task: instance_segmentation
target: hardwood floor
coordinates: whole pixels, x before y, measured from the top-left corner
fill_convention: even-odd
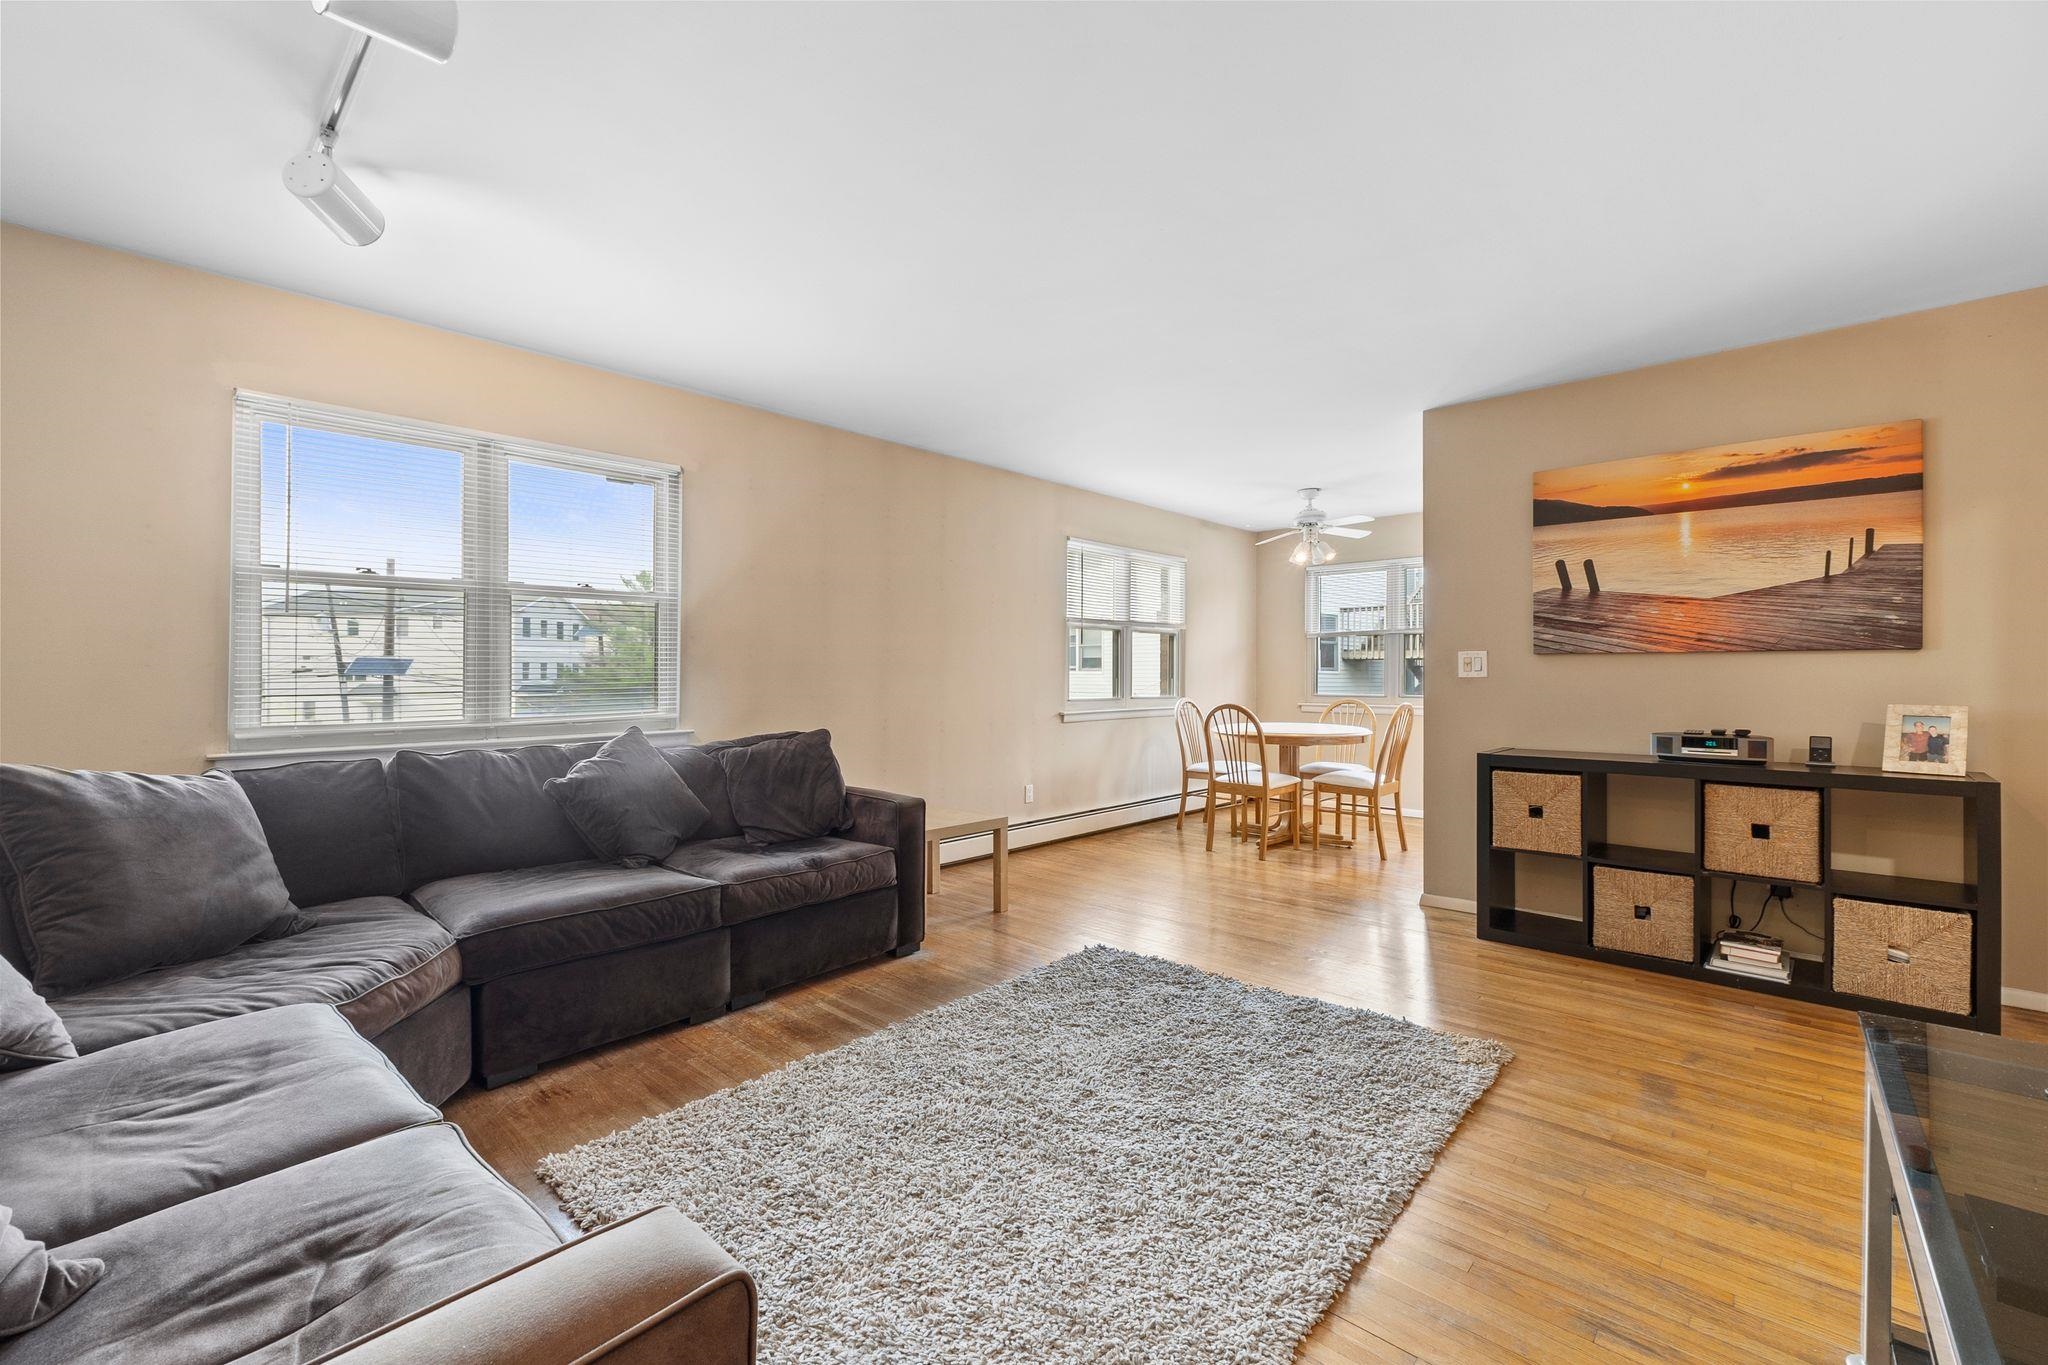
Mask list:
[[[647,1036],[551,1068],[497,1092],[467,1091],[447,1106],[482,1154],[566,1228],[551,1194],[531,1174],[536,1159],[845,1041],[1095,942],[1159,955],[1245,980],[1502,1040],[1518,1055],[1459,1130],[1393,1229],[1305,1344],[1302,1359],[1321,1362],[1612,1361],[1838,1361],[1855,1340],[1860,1216],[1861,1064],[1853,1014],[1477,940],[1469,915],[1420,908],[1421,839],[1383,865],[1365,850],[1274,850],[1263,864],[1252,847],[1227,843],[1205,856],[1198,822],[1177,833],[1170,820],[1011,854],[1009,914],[991,916],[988,864],[948,867],[921,955],[840,972],[709,1024]],[[2048,1016],[2006,1010],[2007,1032],[2048,1040]]]

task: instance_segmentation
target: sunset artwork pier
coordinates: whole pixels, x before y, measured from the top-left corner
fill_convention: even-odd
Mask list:
[[[1532,559],[1534,647],[1538,654],[1918,650],[1923,631],[1922,430],[1917,420],[1545,471],[1535,476]]]
[[[1552,589],[1535,595],[1535,652],[1540,653],[1736,652],[1893,649],[1912,650],[1921,648],[1922,545],[1886,545],[1830,576],[1707,598],[1606,591]]]

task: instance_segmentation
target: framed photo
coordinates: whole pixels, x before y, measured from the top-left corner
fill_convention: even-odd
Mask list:
[[[1888,707],[1882,768],[1886,771],[1923,774],[1962,775],[1967,774],[1967,707],[1924,704],[1892,704]]]

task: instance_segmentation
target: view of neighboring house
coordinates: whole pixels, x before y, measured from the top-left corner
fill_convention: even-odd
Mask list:
[[[605,638],[581,609],[562,598],[543,598],[514,605],[516,624],[512,641],[512,677],[516,709],[548,709],[538,701],[561,693],[564,685],[581,665],[602,655]]]
[[[263,723],[309,726],[350,723],[434,724],[461,721],[463,714],[464,615],[461,594],[411,590],[316,586],[279,594],[264,604]],[[557,596],[515,601],[510,664],[513,714],[531,715],[591,709],[575,705],[574,689],[584,668],[604,656],[610,643],[607,633],[578,605]]]
[[[1425,624],[1422,568],[1419,562],[1361,567],[1337,565],[1312,571],[1317,696],[1420,697],[1423,693]],[[1401,667],[1390,683],[1386,670],[1391,636],[1399,640],[1394,650]]]

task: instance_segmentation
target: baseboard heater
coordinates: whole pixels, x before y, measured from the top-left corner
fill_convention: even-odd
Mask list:
[[[1174,793],[1012,823],[1009,827],[1009,847],[1013,850],[1173,816],[1180,793]],[[981,834],[944,841],[940,849],[942,866],[991,856],[992,836]],[[1200,791],[1189,799],[1188,821],[1200,821],[1204,815]],[[1421,819],[1421,811],[1405,811],[1410,820]]]

